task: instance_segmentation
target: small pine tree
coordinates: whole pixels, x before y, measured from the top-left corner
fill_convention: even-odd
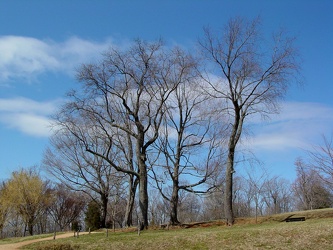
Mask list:
[[[100,221],[101,215],[100,208],[97,202],[93,201],[91,201],[90,203],[89,201],[88,207],[86,213],[85,221],[87,229],[88,228],[90,228],[92,231],[100,228]]]

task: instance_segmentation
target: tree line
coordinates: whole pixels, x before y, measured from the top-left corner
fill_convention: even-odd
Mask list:
[[[236,205],[241,195],[247,197],[237,189],[237,184],[250,185],[251,181],[241,181],[240,177],[235,178],[235,169],[243,152],[237,149],[248,120],[256,116],[266,117],[279,111],[279,102],[286,92],[289,85],[294,83],[299,69],[298,55],[292,39],[281,32],[274,33],[271,41],[266,43],[262,33],[259,19],[247,20],[233,17],[220,32],[205,28],[196,50],[188,51],[176,46],[167,46],[160,40],[149,42],[137,39],[127,48],[113,47],[101,55],[100,61],[82,65],[77,72],[78,87],[68,93],[67,99],[54,117],[54,132],[44,156],[43,168],[65,188],[75,193],[82,193],[99,208],[99,227],[107,227],[110,214],[110,201],[121,204],[123,215],[122,226],[138,225],[141,230],[147,228],[150,223],[163,220],[155,218],[156,214],[168,214],[167,219],[173,226],[187,220],[179,215],[184,197],[190,200],[192,210],[203,202],[192,202],[198,194],[204,197],[204,203],[210,199],[221,200],[220,215],[231,226],[234,222],[234,218],[240,214]],[[247,195],[249,212],[254,200],[256,205],[256,215],[265,213],[261,205],[269,202],[262,203],[261,190],[267,190],[267,182],[261,187],[250,186],[255,195]],[[271,196],[276,212],[278,206],[277,199],[272,190]],[[154,191],[159,193],[158,198],[151,199],[149,193]],[[156,203],[161,209],[151,209],[151,205]],[[259,185],[264,177],[252,183]],[[111,210],[115,219],[118,212]],[[305,168],[297,169],[307,174]]]
[[[64,184],[56,183],[41,177],[36,168],[29,168],[13,172],[10,178],[2,183],[0,190],[0,238],[15,237],[59,231],[78,230],[79,226],[84,230],[94,230],[102,227],[101,220],[105,220],[105,228],[121,228],[126,227],[126,209],[128,201],[128,193],[125,185],[119,186],[117,192],[109,195],[106,214],[104,218],[101,207],[102,203],[97,193],[91,191],[87,194],[70,189]],[[256,219],[261,216],[301,210],[308,210],[332,207],[333,203],[332,182],[332,165],[329,166],[330,170],[328,179],[328,167],[323,172],[323,165],[318,164],[314,159],[332,159],[328,152],[332,152],[332,147],[324,143],[316,148],[320,151],[311,151],[308,158],[295,160],[296,177],[293,181],[277,176],[272,176],[264,171],[253,171],[235,175],[234,182],[233,206],[235,217],[252,217]],[[177,212],[177,220],[184,223],[225,219],[223,193],[225,188],[221,186],[213,191],[203,194],[197,194],[183,190],[179,192]],[[150,226],[157,226],[169,223],[171,210],[169,201],[162,196],[157,188],[151,188],[149,192],[150,201],[148,207],[148,214]],[[132,225],[137,225],[139,218],[139,202],[136,198],[133,204]],[[332,140],[324,139],[331,145]]]

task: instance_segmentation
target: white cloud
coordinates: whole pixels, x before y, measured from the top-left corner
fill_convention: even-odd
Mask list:
[[[49,71],[59,71],[73,74],[73,70],[82,63],[89,61],[97,57],[111,45],[111,41],[107,40],[100,43],[81,39],[76,37],[72,37],[65,41],[60,43],[50,40],[41,40],[29,37],[11,36],[0,36],[0,81],[3,84],[10,80],[22,78],[26,80],[32,80],[42,73]]]
[[[24,133],[32,136],[43,137],[47,137],[51,135],[51,130],[50,126],[51,120],[47,117],[30,113],[14,113],[10,114],[1,115],[0,120],[6,124],[9,128],[16,129]]]
[[[27,98],[19,97],[18,98],[8,99],[0,99],[0,112],[34,112],[44,114],[48,114],[55,111],[55,103],[53,102],[38,102]]]
[[[287,102],[282,104],[282,109],[280,115],[271,116],[271,120],[269,122],[265,122],[260,125],[258,124],[252,128],[255,130],[254,135],[251,139],[250,147],[251,147],[255,150],[289,150],[294,148],[301,149],[299,148],[305,149],[318,139],[320,139],[320,135],[331,133],[333,121],[333,108],[324,104],[303,102]]]
[[[50,115],[56,111],[59,101],[43,102],[38,102],[30,99],[22,98],[16,98],[12,99],[0,99],[0,122],[10,129],[15,129],[20,131],[26,134],[39,137],[47,137],[51,135],[51,130],[50,126],[51,122]]]
[[[41,74],[50,72],[63,73],[73,76],[74,70],[84,63],[90,62],[100,57],[101,53],[108,49],[112,45],[111,40],[107,40],[99,42],[85,40],[77,37],[73,37],[61,42],[57,42],[50,40],[41,40],[29,37],[13,36],[0,36],[0,86],[9,86],[15,82],[20,81],[31,82],[37,79]],[[29,135],[45,137],[51,135],[50,126],[50,114],[53,114],[57,108],[57,101],[42,102],[38,102],[31,99],[24,98],[0,99],[0,123],[4,124],[7,128],[15,129]]]

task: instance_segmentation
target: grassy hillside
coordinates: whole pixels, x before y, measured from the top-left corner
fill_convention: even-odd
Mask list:
[[[322,249],[332,249],[333,243],[333,209],[317,210],[300,212],[283,214],[266,217],[262,217],[258,219],[258,224],[253,223],[254,219],[250,218],[246,219],[238,219],[236,223],[233,227],[226,227],[224,223],[218,222],[206,223],[188,228],[174,228],[169,230],[153,229],[141,232],[140,236],[133,230],[111,232],[107,238],[106,233],[102,232],[75,238],[62,239],[58,241],[48,242],[43,242],[25,247],[24,249],[62,249],[55,246],[58,244],[66,245],[71,245],[71,249],[89,249],[93,250],[104,249],[174,249]],[[301,222],[291,222],[287,223],[283,220],[291,215],[298,216],[305,216],[307,221]]]

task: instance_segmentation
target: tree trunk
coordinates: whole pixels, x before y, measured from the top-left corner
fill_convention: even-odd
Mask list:
[[[144,134],[145,136],[144,127],[139,123],[137,123],[138,135],[136,139],[136,154],[138,163],[139,185],[139,202],[140,212],[138,216],[139,217],[138,228],[140,231],[146,229],[148,229],[148,180],[146,160],[147,160],[146,155],[146,148],[144,145]]]
[[[234,111],[235,113],[234,122],[228,145],[228,154],[226,171],[225,190],[225,200],[224,206],[225,212],[226,224],[230,226],[234,224],[233,201],[233,184],[234,164],[236,146],[238,142],[241,135],[242,128],[244,116],[241,116],[241,111],[237,103],[238,102],[234,102]]]
[[[172,196],[170,202],[170,224],[173,225],[177,225],[181,223],[178,220],[178,204],[179,200],[178,187],[178,183],[176,183],[173,185],[173,189]]]
[[[128,198],[126,206],[125,216],[124,223],[125,227],[129,227],[132,226],[133,223],[132,218],[133,210],[135,198],[136,189],[139,182],[138,178],[134,177],[135,176],[130,176],[129,179],[129,183],[130,183],[128,191],[129,191],[128,196]]]
[[[234,159],[234,148],[233,150],[229,148],[229,151],[227,165],[226,173],[225,188],[225,200],[224,204],[225,216],[227,225],[231,226],[234,222],[233,205],[233,177],[234,169],[233,165]]]
[[[139,226],[140,230],[148,229],[148,202],[147,177],[146,170],[145,168],[140,170],[139,190],[139,205],[140,209],[139,218]]]
[[[146,162],[145,164],[146,158],[145,153],[140,153],[139,156],[138,164],[139,170],[139,205],[140,209],[139,218],[139,223],[138,228],[141,230],[148,229],[148,184],[147,171]]]
[[[101,195],[102,207],[100,222],[100,228],[106,228],[106,220],[107,214],[108,198],[108,194],[99,194]]]
[[[33,226],[33,221],[29,220],[28,225],[28,231],[31,236],[33,236],[33,228],[34,224]]]

